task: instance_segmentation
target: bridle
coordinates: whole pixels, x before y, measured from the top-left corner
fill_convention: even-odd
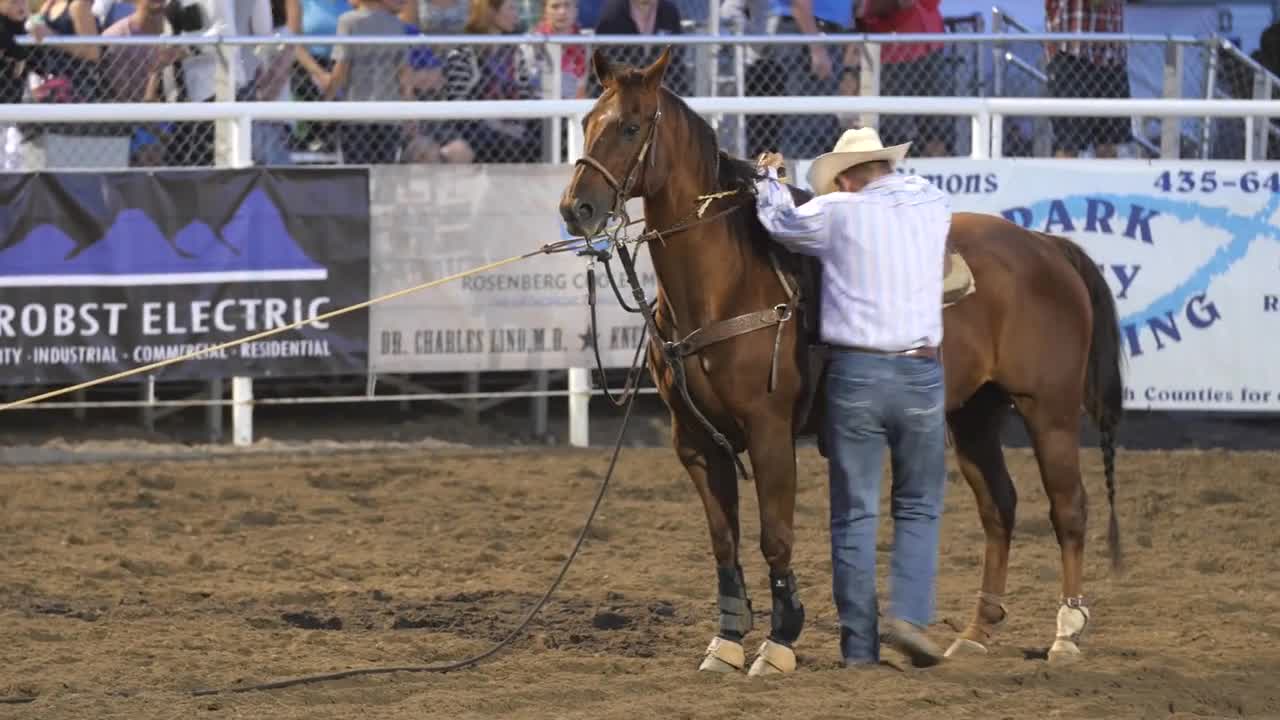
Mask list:
[[[619,217],[621,222],[612,240],[631,288],[636,307],[629,308],[609,268],[607,250],[589,250],[584,252],[603,262],[615,294],[624,310],[641,313],[645,321],[645,330],[638,346],[633,367],[648,339],[658,343],[661,354],[673,376],[673,382],[688,409],[716,443],[727,453],[742,476],[749,477],[745,467],[729,441],[698,407],[689,393],[684,364],[685,358],[716,342],[741,334],[789,321],[797,297],[764,313],[753,313],[717,323],[718,332],[709,333],[700,328],[681,340],[670,341],[663,337],[655,318],[657,299],[648,302],[636,272],[634,260],[619,236],[630,223],[625,206],[646,158],[654,167],[654,156],[650,151],[662,114],[660,106],[655,111],[642,144],[621,182],[585,149],[574,165],[581,164],[598,171],[615,194],[606,220]],[[636,239],[636,245],[652,236],[661,239],[664,233],[678,232],[736,211],[742,204],[733,206],[710,217],[701,217],[711,200],[737,194],[732,192],[699,196],[699,205],[693,210],[697,220],[684,222],[662,232],[649,230]],[[596,357],[603,378],[603,365],[599,356],[594,296],[594,271],[589,269],[589,301],[592,311],[592,331]],[[638,374],[629,373],[623,397],[633,396],[638,389]],[[774,368],[781,337],[780,331],[774,357]],[[771,368],[770,392],[776,371]]]
[[[626,175],[623,182],[619,182],[605,166],[593,157],[585,147],[583,153],[575,162],[575,166],[584,165],[598,171],[615,194],[609,212],[609,218],[619,216],[626,220],[625,204],[628,199],[638,177],[638,173],[647,157],[650,167],[654,167],[654,155],[649,152],[662,114],[660,106],[654,113],[649,123],[645,138]]]

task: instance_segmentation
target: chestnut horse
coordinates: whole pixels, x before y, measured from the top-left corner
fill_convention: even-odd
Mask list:
[[[808,408],[821,412],[823,400],[812,401],[820,375],[807,368],[820,344],[804,328],[813,326],[818,301],[811,291],[797,304],[806,262],[772,242],[754,214],[755,167],[718,150],[713,128],[662,84],[669,54],[643,69],[613,65],[597,50],[592,67],[604,90],[584,122],[585,146],[559,208],[572,234],[594,238],[631,197],[643,197],[645,223],[656,232],[648,244],[658,283],[655,310],[645,317],[654,336],[649,344],[650,372],[671,413],[674,448],[704,504],[718,576],[719,630],[703,657],[701,670],[736,671],[746,666],[742,642],[754,624],[740,561],[737,454],[748,453],[759,502],[761,551],[769,567],[773,625],[750,670],[752,675],[792,671],[804,614],[792,568],[797,438],[816,423]],[[1082,407],[1100,429],[1110,516],[1108,539],[1113,567],[1119,567],[1119,537],[1114,505],[1114,433],[1122,414],[1121,346],[1115,304],[1105,280],[1083,249],[1069,240],[1028,230],[997,216],[955,212],[948,241],[970,266],[977,291],[944,309],[943,359],[948,422],[959,467],[975,495],[986,539],[981,588],[973,617],[946,654],[982,653],[1007,613],[1003,603],[1017,494],[1005,465],[999,434],[1011,406],[1022,415],[1035,452],[1061,554],[1061,596],[1050,661],[1079,657],[1078,639],[1089,619],[1083,584],[1087,505],[1079,464],[1079,424]],[[715,198],[700,221],[690,224],[706,194],[733,193]],[[798,201],[810,195],[792,187]]]

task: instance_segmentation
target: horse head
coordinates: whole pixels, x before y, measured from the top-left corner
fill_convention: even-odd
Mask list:
[[[561,198],[560,211],[571,234],[592,238],[601,232],[612,214],[621,211],[627,200],[639,196],[652,194],[661,184],[665,175],[654,147],[662,114],[662,83],[670,58],[669,46],[651,65],[642,69],[614,65],[599,48],[592,57],[593,71],[603,90],[589,114],[583,119],[584,146],[573,176]]]

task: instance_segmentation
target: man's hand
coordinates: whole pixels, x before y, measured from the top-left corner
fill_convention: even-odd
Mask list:
[[[766,170],[772,168],[776,170],[779,178],[785,177],[786,172],[785,161],[781,153],[777,153],[765,152],[760,155],[757,161],[757,167],[762,170]]]

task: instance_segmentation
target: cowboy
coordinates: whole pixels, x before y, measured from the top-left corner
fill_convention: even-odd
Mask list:
[[[938,351],[942,338],[942,299],[945,249],[951,214],[949,197],[920,176],[895,173],[911,143],[884,148],[874,128],[845,131],[832,151],[814,159],[807,178],[817,196],[798,207],[775,173],[784,164],[780,155],[764,153],[758,161],[766,176],[756,182],[758,219],[779,243],[796,252],[818,257],[822,261],[821,341],[831,349],[826,378],[826,443],[829,460],[831,542],[834,598],[839,613],[841,655],[846,666],[875,665],[881,660],[876,585],[876,541],[883,449],[887,443],[892,463],[893,557],[891,567],[891,606],[883,639],[921,668],[939,663],[943,655],[924,633],[933,616],[940,521],[946,473],[944,448],[945,396]]]

